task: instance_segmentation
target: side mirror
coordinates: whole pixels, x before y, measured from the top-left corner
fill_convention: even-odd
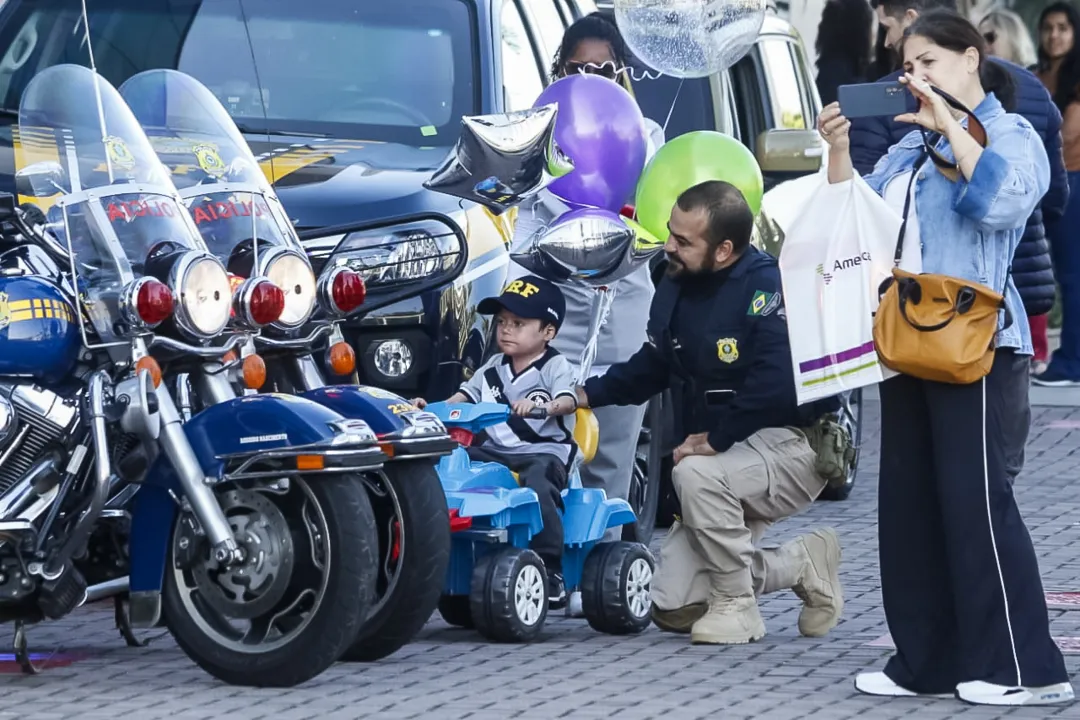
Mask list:
[[[773,129],[761,133],[758,137],[756,147],[756,158],[763,173],[813,173],[820,169],[824,152],[824,144],[816,130]]]
[[[57,194],[70,192],[67,174],[63,167],[56,161],[40,161],[32,164],[16,172],[15,176],[17,193],[29,197],[49,197]]]

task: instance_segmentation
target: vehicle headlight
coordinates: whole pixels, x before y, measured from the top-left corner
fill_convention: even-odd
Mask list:
[[[273,325],[286,329],[294,329],[306,323],[310,318],[314,309],[316,300],[316,279],[310,264],[304,256],[293,249],[280,249],[267,257],[262,274],[285,292],[285,307],[279,318]]]
[[[322,238],[304,242],[314,262],[338,266],[342,265],[360,274],[369,288],[375,290],[396,284],[430,278],[452,270],[464,248],[455,227],[435,220],[424,220],[392,227]]]
[[[232,289],[229,276],[221,261],[212,255],[192,252],[184,255],[172,268],[170,284],[178,301],[174,313],[179,329],[190,336],[201,339],[213,337],[222,332],[230,318],[232,303]]]

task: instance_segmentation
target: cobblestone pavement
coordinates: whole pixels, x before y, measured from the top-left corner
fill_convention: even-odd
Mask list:
[[[173,720],[234,716],[252,720],[439,717],[446,718],[662,718],[758,718],[762,720],[866,718],[1080,718],[1080,707],[1004,710],[969,707],[954,700],[899,699],[888,702],[856,695],[851,684],[856,671],[879,668],[889,653],[882,640],[886,634],[877,581],[875,527],[877,404],[870,402],[862,480],[847,503],[820,503],[805,515],[778,526],[768,540],[781,541],[819,523],[838,527],[844,543],[845,619],[826,639],[801,638],[795,629],[798,601],[790,594],[770,596],[761,603],[770,635],[754,645],[724,648],[692,647],[687,640],[651,629],[639,636],[619,638],[596,634],[581,620],[551,619],[543,641],[529,646],[485,645],[471,631],[452,629],[434,619],[415,642],[384,662],[368,665],[339,664],[300,689],[258,690],[226,686],[208,677],[186,658],[166,634],[142,649],[125,648],[113,628],[111,608],[87,608],[69,620],[30,629],[31,649],[53,655],[54,666],[34,678],[13,673],[0,676],[0,718],[169,718]],[[1021,506],[1035,540],[1047,591],[1080,591],[1080,409],[1036,408],[1025,472],[1016,486]],[[1080,653],[1080,604],[1074,610],[1052,608],[1052,630],[1063,643]],[[1069,669],[1080,682],[1080,654],[1067,654]]]

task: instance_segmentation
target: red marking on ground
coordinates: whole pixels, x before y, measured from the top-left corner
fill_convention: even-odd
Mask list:
[[[1080,429],[1080,420],[1059,420],[1046,423],[1041,426],[1051,429]]]
[[[1080,607],[1080,592],[1047,592],[1045,595],[1047,605],[1053,607],[1062,607],[1073,608]]]
[[[91,654],[80,652],[57,652],[30,652],[31,661],[38,670],[69,666],[74,663],[88,658]],[[0,673],[18,674],[22,673],[22,669],[12,653],[0,653]]]
[[[1053,639],[1063,653],[1070,654],[1080,654],[1080,637],[1053,637]],[[870,647],[891,649],[895,649],[895,645],[888,633],[883,636],[864,644],[864,647]]]

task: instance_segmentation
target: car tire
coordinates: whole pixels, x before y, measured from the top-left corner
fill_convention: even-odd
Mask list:
[[[651,618],[651,581],[656,562],[647,547],[639,543],[615,542],[597,544],[585,559],[582,576],[582,600],[585,617],[592,628],[605,634],[620,635],[640,633],[649,626]]]
[[[857,476],[862,435],[864,402],[861,388],[841,395],[842,406],[838,414],[840,424],[848,430],[855,450],[855,456],[844,484],[839,486],[826,486],[818,498],[828,501],[842,501],[848,499],[854,487]]]
[[[533,550],[506,547],[480,559],[475,566],[471,583],[470,608],[475,627],[481,635],[492,641],[510,643],[526,643],[535,640],[543,629],[548,611],[547,576],[543,562]],[[519,605],[514,599],[519,592],[526,594],[528,602]]]

